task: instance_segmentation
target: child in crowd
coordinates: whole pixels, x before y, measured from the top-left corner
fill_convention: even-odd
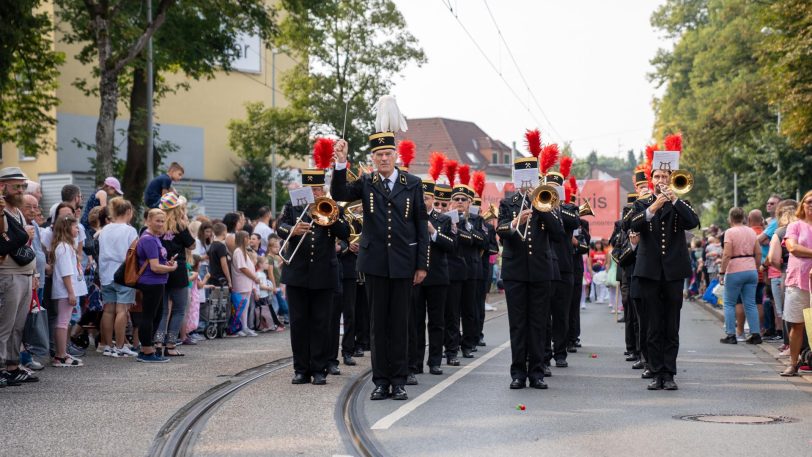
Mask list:
[[[53,267],[51,298],[56,301],[58,315],[55,327],[55,338],[56,353],[52,362],[53,367],[76,367],[84,365],[80,359],[71,357],[66,351],[68,340],[68,327],[72,312],[78,301],[78,297],[85,295],[87,290],[74,246],[79,233],[78,219],[71,215],[65,215],[58,218],[54,225],[52,245],[53,249],[50,253],[50,263]]]
[[[281,249],[281,240],[277,234],[271,234],[268,238],[269,273],[272,273],[273,283],[277,286],[273,296],[276,304],[276,309],[279,317],[284,324],[289,324],[289,312],[287,303],[284,295],[282,286],[280,282],[281,278],[281,268],[283,263],[279,254]]]
[[[275,292],[276,288],[272,280],[268,278],[267,272],[269,264],[267,258],[263,257],[258,257],[256,267],[259,280],[257,295],[257,305],[258,315],[257,319],[259,331],[261,332],[276,331],[280,332],[286,329],[279,320],[271,301],[271,294]]]
[[[184,168],[176,162],[172,162],[166,174],[163,174],[156,177],[148,184],[144,194],[144,201],[147,208],[157,208],[164,194],[174,191],[173,184],[182,180],[185,173]]]
[[[252,233],[250,236],[250,246],[256,253],[256,255],[260,257],[265,256],[266,252],[262,247],[261,238],[260,234],[256,233]]]
[[[205,302],[205,289],[213,286],[206,285],[209,278],[208,274],[201,278],[200,275],[200,269],[202,261],[200,256],[193,255],[189,273],[190,289],[190,300],[186,318],[185,330],[188,336],[183,341],[183,345],[196,345],[196,338],[192,338],[199,325],[200,309],[200,305]]]
[[[240,230],[235,234],[235,248],[232,254],[232,284],[231,295],[233,307],[233,314],[229,326],[229,337],[257,336],[256,332],[250,329],[247,324],[247,319],[249,304],[254,284],[259,280],[255,273],[256,271],[249,255],[249,236],[247,232]]]

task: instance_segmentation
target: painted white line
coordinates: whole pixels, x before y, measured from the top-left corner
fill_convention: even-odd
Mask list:
[[[428,390],[413,400],[400,407],[388,415],[382,418],[372,425],[371,430],[387,430],[398,421],[431,399],[469,373],[510,346],[510,340],[493,349],[471,363],[461,368],[452,375]]]

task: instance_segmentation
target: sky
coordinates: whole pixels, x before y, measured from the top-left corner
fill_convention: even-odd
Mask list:
[[[625,158],[627,149],[641,150],[650,141],[654,119],[652,100],[658,91],[646,76],[653,70],[649,62],[659,48],[670,46],[650,25],[651,14],[663,0],[394,0],[407,22],[408,29],[418,40],[429,61],[421,67],[411,65],[405,68],[392,91],[407,118],[443,117],[474,122],[493,138],[522,149],[524,129],[540,128],[544,143],[571,141],[576,158],[584,158],[594,149],[601,155]],[[494,66],[478,50],[474,40]],[[470,32],[474,41],[466,35],[463,26]],[[449,4],[454,10],[459,23],[449,9]],[[488,7],[496,22],[496,26],[488,12]],[[511,59],[511,52],[521,73]]]

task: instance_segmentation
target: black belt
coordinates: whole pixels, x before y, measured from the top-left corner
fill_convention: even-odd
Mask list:
[[[739,258],[743,258],[754,257],[754,255],[752,254],[748,255],[740,255],[732,256],[731,259]]]

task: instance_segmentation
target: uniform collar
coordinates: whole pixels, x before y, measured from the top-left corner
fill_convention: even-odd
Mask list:
[[[396,183],[399,173],[399,171],[397,167],[395,167],[392,174],[388,178],[392,184]],[[382,174],[378,172],[379,179],[382,181],[386,179]]]

